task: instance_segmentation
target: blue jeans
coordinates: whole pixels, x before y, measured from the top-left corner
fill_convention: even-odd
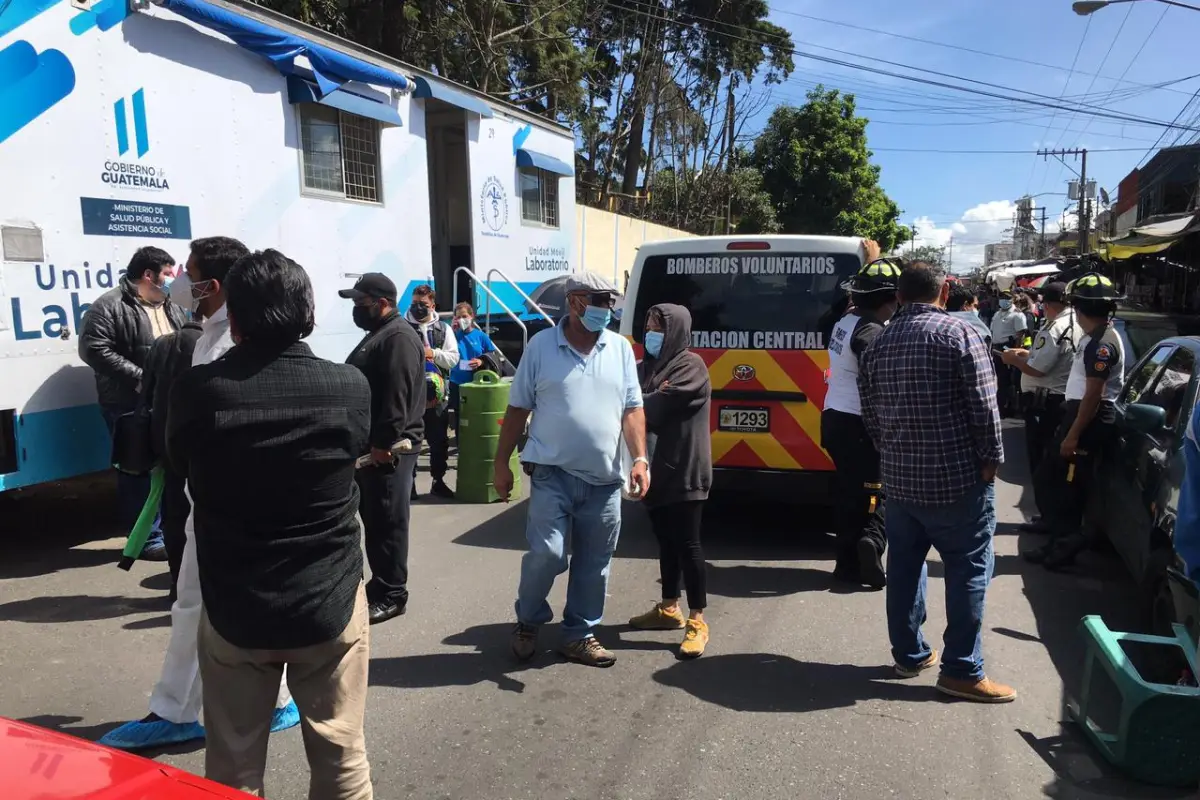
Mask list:
[[[986,592],[993,570],[993,539],[996,525],[994,484],[978,484],[951,506],[921,507],[890,499],[886,509],[886,528],[888,540],[887,591],[886,601],[889,636],[895,663],[911,668],[930,656],[931,649],[920,630],[926,618],[927,555],[931,546],[938,551],[944,566],[947,624],[940,672],[948,678],[978,680],[984,676],[981,634]]]
[[[136,476],[117,471],[118,510],[119,522],[126,536],[132,531],[144,507],[149,494],[151,481],[149,476]],[[113,436],[117,420],[129,410],[113,406],[102,406],[101,411],[110,436]],[[153,523],[151,533],[146,544],[162,540],[161,508]]]
[[[547,598],[557,576],[570,570],[563,627],[564,640],[569,643],[589,637],[602,620],[612,557],[618,542],[621,518],[621,484],[601,486],[593,485],[555,467],[536,466],[533,473],[526,533],[529,549],[523,557],[516,609],[517,619],[524,624],[536,626],[550,622],[554,616]],[[571,554],[568,562],[568,541]]]

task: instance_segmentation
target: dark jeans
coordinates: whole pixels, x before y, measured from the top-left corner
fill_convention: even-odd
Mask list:
[[[889,636],[894,660],[899,665],[912,668],[930,656],[931,650],[920,629],[926,620],[927,555],[932,545],[941,557],[944,569],[946,621],[941,673],[950,678],[976,680],[984,676],[981,634],[986,592],[993,571],[993,538],[996,526],[994,485],[980,482],[951,506],[925,507],[889,500],[886,517],[890,548],[887,566],[886,602]]]
[[[370,466],[357,470],[356,479],[361,494],[360,513],[365,531],[365,549],[372,576],[366,588],[369,603],[375,603],[384,601],[402,605],[407,602],[408,556],[409,545],[410,495],[417,458],[416,453],[399,456],[396,465],[381,467]]]
[[[444,412],[438,413],[436,409],[426,409],[424,416],[424,430],[425,440],[428,444],[430,453],[430,475],[435,482],[444,479],[448,468],[448,453],[449,449],[448,430],[448,414]],[[415,459],[411,472],[415,479],[417,468]]]
[[[135,525],[145,505],[150,489],[150,477],[129,475],[118,471],[117,478],[118,506],[119,523],[125,535],[129,534]],[[119,418],[133,410],[112,406],[102,406],[101,411],[110,436],[114,435],[116,423]],[[161,538],[161,510],[154,522],[148,543]]]
[[[164,486],[160,509],[160,515],[164,542],[171,579],[170,597],[173,603],[176,597],[176,589],[186,541],[186,521],[192,509],[185,490],[186,479],[167,469],[164,476]]]
[[[459,423],[460,389],[459,384],[454,383],[450,383],[448,398],[447,414],[453,414],[450,418],[450,428],[457,434]]]
[[[680,579],[681,573],[687,594],[687,602],[690,610],[697,611],[706,608],[706,566],[700,539],[702,513],[704,501],[686,501],[648,509],[654,532],[658,540],[662,598],[666,600],[677,600],[680,596]]]
[[[1047,395],[1039,402],[1035,393],[1025,392],[1023,396],[1023,404],[1025,408],[1025,431],[1027,454],[1031,477],[1035,474],[1041,461],[1053,442],[1055,434],[1062,416],[1063,395]]]
[[[1033,484],[1036,503],[1053,535],[1057,538],[1077,536],[1082,532],[1083,520],[1089,492],[1095,484],[1096,465],[1103,462],[1102,453],[1111,443],[1115,436],[1113,424],[1094,421],[1081,433],[1078,450],[1083,452],[1075,457],[1073,471],[1070,461],[1061,457],[1061,444],[1076,419],[1077,402],[1065,408],[1058,428],[1034,476]]]
[[[835,509],[837,532],[836,555],[838,569],[857,571],[858,566],[857,544],[863,538],[869,539],[882,555],[886,547],[884,500],[881,484],[879,456],[867,432],[860,416],[826,409],[821,416],[821,445],[830,455],[836,467],[836,485]]]
[[[999,409],[1002,417],[1011,416],[1019,410],[1020,401],[1019,386],[1019,371],[1003,363],[999,353],[993,352],[994,365],[997,381],[998,392],[997,396]]]

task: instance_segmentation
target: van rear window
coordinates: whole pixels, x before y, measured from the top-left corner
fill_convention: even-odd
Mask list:
[[[846,306],[846,293],[839,287],[859,269],[861,261],[855,254],[793,253],[749,254],[722,252],[709,255],[651,256],[643,264],[634,313],[634,336],[641,341],[647,311],[656,304],[671,303],[688,307],[693,315],[693,348],[802,350],[825,348],[829,333]]]

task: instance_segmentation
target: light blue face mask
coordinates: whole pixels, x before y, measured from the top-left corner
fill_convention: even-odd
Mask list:
[[[660,355],[665,337],[663,332],[655,331],[646,331],[644,338],[645,351],[650,356],[656,358]]]
[[[1001,299],[999,302],[999,308],[1006,310],[1012,307],[1012,301],[1008,299]]]
[[[586,329],[593,333],[598,333],[606,329],[611,321],[612,315],[611,309],[597,307],[588,305],[581,319],[582,323]]]

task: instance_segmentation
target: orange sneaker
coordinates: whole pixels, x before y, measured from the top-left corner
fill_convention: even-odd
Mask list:
[[[631,618],[628,623],[630,627],[640,630],[676,630],[685,628],[685,618],[677,606],[673,611],[665,611],[660,604],[656,604],[651,610],[643,614]]]

